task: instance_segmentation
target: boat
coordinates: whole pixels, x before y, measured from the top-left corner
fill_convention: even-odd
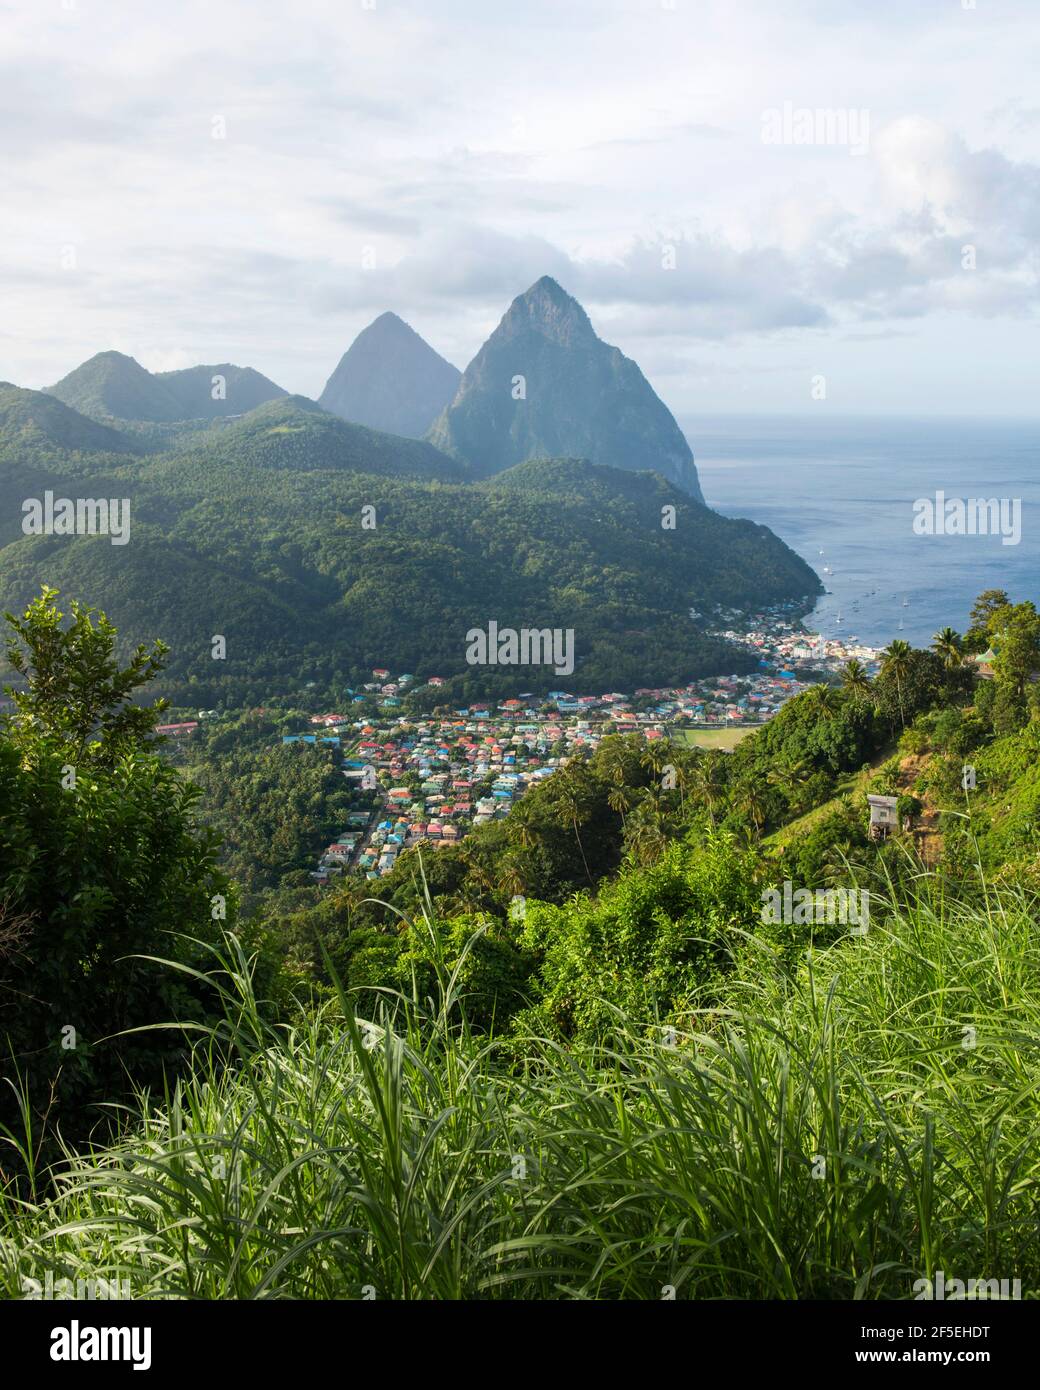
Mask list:
[[[902,605],[904,608],[909,606],[909,602],[908,598],[904,596]]]
[[[823,573],[829,575],[832,573],[831,566],[823,566]]]

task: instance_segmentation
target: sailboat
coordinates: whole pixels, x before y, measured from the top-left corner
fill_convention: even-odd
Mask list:
[[[901,616],[898,625],[898,630],[902,631],[906,627]]]
[[[905,595],[904,597],[902,605],[904,608],[909,606],[909,600]]]

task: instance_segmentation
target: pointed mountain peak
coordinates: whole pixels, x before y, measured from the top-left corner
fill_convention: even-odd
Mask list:
[[[378,315],[366,329],[361,332],[370,332],[375,329],[396,330],[404,329],[409,333],[415,332],[397,313],[388,310]]]
[[[703,502],[692,453],[673,416],[653,390],[634,361],[598,337],[583,307],[552,278],[545,275],[513,301],[500,323],[465,371],[454,399],[432,426],[427,437],[441,450],[470,464],[480,475],[489,476],[531,458],[579,457],[630,471],[654,470],[678,485],[697,501]]]
[[[532,330],[560,344],[572,345],[583,340],[594,341],[596,336],[590,320],[579,302],[570,295],[551,276],[543,276],[526,291],[515,298],[502,320],[498,331],[507,334]]]
[[[461,373],[431,348],[413,328],[393,312],[387,310],[359,333],[328,381],[318,401],[327,410],[351,422],[374,429],[420,439],[435,417],[453,399]]]

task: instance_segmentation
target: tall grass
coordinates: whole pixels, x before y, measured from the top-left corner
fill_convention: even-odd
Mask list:
[[[129,1278],[134,1297],[418,1299],[565,1298],[723,1298],[908,1298],[923,1276],[1020,1279],[1025,1297],[1040,1287],[1040,1103],[1040,954],[1035,903],[1007,892],[979,908],[890,901],[883,926],[809,957],[792,976],[764,941],[752,941],[722,1003],[684,1013],[674,1034],[620,1019],[611,1044],[581,1053],[531,1038],[521,1061],[461,1023],[456,972],[438,961],[439,997],[431,1003],[389,995],[381,1018],[358,1020],[346,994],[279,1027],[266,1023],[252,993],[249,962],[232,938],[213,971],[224,982],[224,1023],[199,1038],[190,1077],[162,1098],[141,1096],[119,1143],[66,1158],[45,1199],[0,1195],[0,1291],[18,1297],[25,1278]]]

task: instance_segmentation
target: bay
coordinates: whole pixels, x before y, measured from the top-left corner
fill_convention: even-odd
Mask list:
[[[857,637],[864,643],[881,647],[897,636],[923,646],[947,623],[963,632],[974,596],[986,588],[1005,588],[1014,601],[1040,598],[1040,421],[831,417],[822,415],[793,417],[709,415],[679,418],[694,453],[707,504],[726,515],[747,517],[770,527],[815,569],[828,590],[807,622],[828,637]],[[913,501],[942,491],[949,498],[989,497],[1021,499],[1021,535],[1019,545],[1002,545],[1000,536],[927,536],[913,533]]]

